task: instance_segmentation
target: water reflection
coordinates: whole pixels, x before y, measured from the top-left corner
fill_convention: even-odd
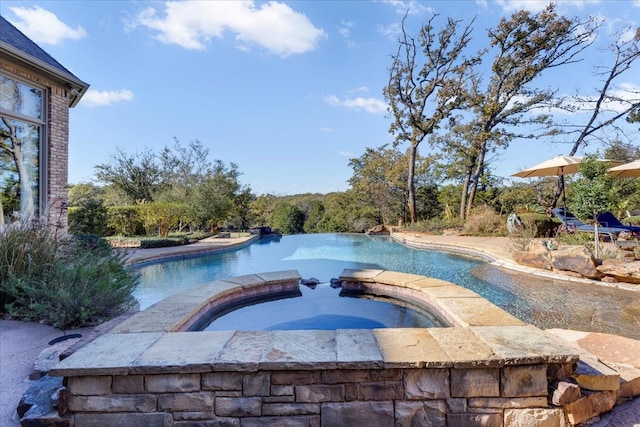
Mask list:
[[[587,331],[614,333],[640,340],[640,293],[599,286],[552,280],[532,276],[515,274],[476,260],[434,251],[410,249],[386,237],[349,234],[309,234],[283,237],[280,241],[272,241],[268,244],[252,245],[239,250],[213,254],[142,266],[138,269],[141,274],[141,283],[135,293],[143,309],[169,295],[195,285],[234,276],[261,272],[296,269],[305,278],[315,277],[326,283],[347,268],[376,268],[418,274],[443,279],[471,289],[522,320],[542,328],[563,328]]]

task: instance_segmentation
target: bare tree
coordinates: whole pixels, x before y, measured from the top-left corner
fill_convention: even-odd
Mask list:
[[[568,126],[567,132],[578,134],[568,155],[573,156],[592,139],[602,140],[601,134],[603,130],[614,130],[623,135],[625,131],[616,124],[620,119],[626,117],[629,123],[640,119],[640,91],[629,89],[620,91],[616,84],[622,75],[631,69],[632,64],[640,58],[640,26],[636,31],[635,38],[621,37],[609,48],[613,55],[610,65],[599,65],[594,73],[602,78],[602,86],[596,89],[597,96],[588,98],[581,96],[576,96],[564,101],[569,103],[563,108],[575,112],[591,112],[584,124]],[[558,200],[564,189],[564,180],[559,180],[554,202]],[[630,28],[622,34],[629,34]]]
[[[546,9],[534,15],[527,11],[518,11],[508,19],[503,18],[497,27],[488,31],[490,45],[498,50],[491,66],[491,76],[485,89],[481,87],[481,76],[470,80],[468,97],[474,116],[464,127],[473,162],[472,166],[464,180],[467,184],[463,190],[460,214],[464,219],[472,207],[480,181],[486,169],[486,157],[488,153],[507,146],[515,136],[526,136],[514,133],[514,129],[524,124],[549,125],[549,116],[542,114],[532,116],[536,109],[552,102],[555,92],[550,89],[543,90],[529,85],[546,70],[579,61],[576,56],[591,44],[596,26],[593,20],[581,21],[558,16],[555,4],[550,4]]]
[[[472,23],[462,28],[460,22],[449,18],[444,26],[438,32],[434,27],[437,15],[433,15],[426,24],[421,27],[417,40],[409,35],[405,27],[406,15],[402,23],[402,34],[397,52],[392,56],[392,62],[389,72],[389,80],[384,92],[394,119],[389,131],[396,136],[395,145],[409,142],[409,165],[407,181],[407,201],[410,219],[413,224],[417,219],[415,201],[415,166],[418,155],[418,147],[423,140],[437,129],[441,121],[462,104],[461,89],[466,77],[477,59],[466,59],[463,53],[471,38]]]

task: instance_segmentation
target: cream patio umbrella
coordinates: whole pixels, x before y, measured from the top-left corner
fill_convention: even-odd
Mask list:
[[[516,173],[510,176],[522,177],[520,178],[534,177],[557,176],[564,176],[564,175],[576,173],[583,158],[572,156],[564,156],[560,155],[552,158],[541,163]]]
[[[622,178],[629,177],[640,177],[640,159],[634,161],[610,168],[608,170],[608,174],[613,177],[618,177]]]
[[[541,163],[511,175],[512,176],[524,178],[533,177],[559,176],[562,182],[563,198],[563,203],[566,213],[566,193],[564,183],[564,175],[571,174],[578,172],[579,165],[583,159],[582,157],[568,156],[564,156],[560,155],[552,158]]]

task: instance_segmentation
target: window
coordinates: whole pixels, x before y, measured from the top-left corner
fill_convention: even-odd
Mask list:
[[[18,215],[23,218],[32,218],[40,214],[42,201],[40,195],[46,195],[44,184],[41,161],[43,161],[45,123],[44,118],[45,93],[43,89],[30,85],[0,73],[0,225],[8,218]]]

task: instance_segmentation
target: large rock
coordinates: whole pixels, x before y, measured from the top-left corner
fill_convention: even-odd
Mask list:
[[[512,259],[519,264],[547,270],[552,270],[551,256],[549,251],[543,241],[536,240],[532,242],[528,250],[524,251],[520,250],[516,250],[512,252]]]
[[[573,272],[580,274],[581,276],[593,279],[599,279],[605,275],[596,269],[597,263],[591,252],[585,246],[563,246],[554,251],[549,251],[551,258],[551,262],[553,270]]]
[[[598,266],[597,270],[602,274],[613,277],[619,282],[623,282],[636,284],[640,284],[640,261],[626,262],[622,262],[618,260],[611,259],[603,260],[602,265]]]
[[[366,234],[371,235],[388,235],[391,233],[390,232],[385,225],[376,225],[367,231]]]
[[[63,387],[63,377],[52,377],[47,375],[32,383],[21,399],[16,410],[19,417],[21,426],[30,427],[67,427],[71,426],[69,417],[61,417],[58,413],[58,402],[52,396],[59,396],[59,392]]]

